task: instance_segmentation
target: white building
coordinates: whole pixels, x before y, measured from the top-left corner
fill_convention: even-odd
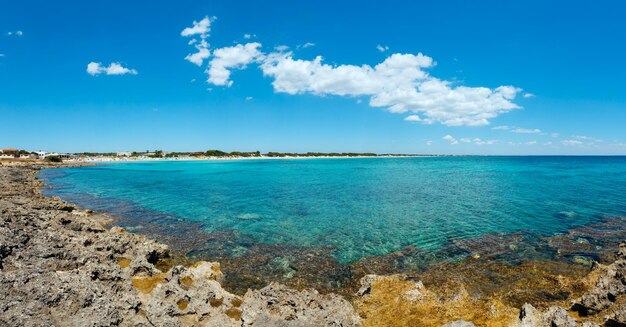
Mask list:
[[[53,156],[59,156],[59,154],[54,152],[53,152],[40,151],[36,152],[38,158],[41,159],[45,159],[46,157]]]
[[[38,151],[36,152],[38,159],[45,159],[48,155],[49,157],[49,153],[45,151]]]

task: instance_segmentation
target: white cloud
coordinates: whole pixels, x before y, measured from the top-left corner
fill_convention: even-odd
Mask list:
[[[542,132],[540,131],[542,130],[536,129],[517,128],[516,128],[510,131],[514,133],[527,134],[538,134]]]
[[[410,115],[404,118],[406,119],[403,120],[413,122],[417,122],[421,121],[421,117],[420,119],[419,115]]]
[[[210,31],[210,26],[212,22],[210,18],[206,15],[202,20],[198,22],[194,20],[193,22],[193,26],[185,28],[181,33],[181,37],[182,36],[186,37],[196,35],[200,35],[205,38]]]
[[[590,144],[595,143],[600,143],[604,142],[604,140],[593,137],[581,135],[573,135],[571,136],[573,139],[590,142]]]
[[[561,135],[558,133],[551,133],[551,137],[553,138],[557,138]]]
[[[253,36],[250,34],[244,34],[244,38],[247,39],[249,39]]]
[[[526,98],[530,98],[535,97],[535,95],[531,93],[524,93],[523,97]]]
[[[196,49],[196,53],[189,53],[184,59],[198,66],[202,66],[203,62],[210,57],[209,43],[205,40],[208,38],[212,21],[207,15],[200,22],[193,21],[193,26],[185,28],[181,33],[181,36],[187,37],[194,36],[199,36],[199,38],[194,38],[188,42],[189,45],[193,45]]]
[[[198,51],[195,53],[191,53],[186,56],[185,59],[197,65],[197,66],[201,66],[203,64],[204,60],[209,58],[210,56],[210,51],[207,47],[203,47],[199,46],[201,47],[196,47]]]
[[[508,130],[511,128],[508,126],[504,125],[502,126],[496,126],[491,129],[493,130]]]
[[[507,130],[513,133],[524,134],[534,134],[547,135],[547,133],[543,133],[540,129],[533,129],[510,126],[502,125],[504,126],[496,126],[491,129],[494,130]],[[553,132],[552,137],[558,137],[558,133],[554,133]]]
[[[249,64],[263,57],[261,52],[257,49],[262,46],[260,43],[254,42],[243,45],[239,44],[234,46],[215,49],[213,53],[214,58],[209,63],[207,74],[209,75],[208,82],[215,85],[222,86],[231,86],[233,82],[229,79],[232,69],[243,69]]]
[[[561,141],[562,144],[568,146],[582,145],[583,143],[583,142],[576,140],[565,140]]]
[[[275,50],[280,52],[284,52],[290,49],[289,48],[289,47],[285,45],[280,45],[273,48],[275,49]]]
[[[93,76],[102,74],[111,75],[123,75],[127,74],[136,75],[138,72],[134,69],[130,69],[122,66],[120,63],[116,62],[111,63],[109,66],[105,66],[98,62],[90,62],[87,66],[86,72]]]
[[[511,86],[501,86],[494,88],[461,86],[431,76],[425,71],[435,65],[433,59],[420,53],[416,54],[391,54],[382,62],[374,66],[344,64],[334,65],[323,63],[323,58],[319,56],[312,60],[296,59],[286,46],[276,46],[277,52],[263,53],[259,50],[261,44],[257,42],[212,50],[213,56],[206,71],[209,76],[208,82],[216,85],[231,86],[230,73],[232,69],[242,69],[252,63],[258,63],[264,75],[273,79],[272,84],[275,92],[295,95],[309,93],[314,95],[323,96],[369,97],[369,106],[384,108],[389,112],[416,115],[426,124],[439,123],[450,126],[479,126],[489,124],[489,120],[509,111],[520,108],[513,101],[521,89]],[[209,48],[204,37],[210,28],[210,20],[206,19],[200,22],[195,22],[193,27],[185,29],[181,35],[185,36],[199,34],[203,36],[201,43],[193,45],[199,49]],[[189,54],[186,59],[199,65],[212,54]]]
[[[336,66],[322,63],[322,57],[318,56],[313,60],[294,59],[291,53],[270,53],[261,65],[264,75],[274,78],[273,85],[276,92],[295,94],[311,93],[317,95],[360,96],[370,96],[370,106],[387,108],[389,112],[422,114],[424,123],[441,123],[452,126],[466,125],[471,126],[487,125],[489,119],[519,107],[511,101],[520,90],[510,86],[502,86],[495,89],[480,87],[475,88],[462,86],[454,87],[451,83],[430,76],[422,69],[432,67],[433,63],[432,58],[419,54],[393,54],[381,63],[373,67],[366,65],[340,65]]]
[[[19,37],[23,36],[23,31],[19,30],[18,30],[14,32],[11,31],[6,34],[9,36],[17,36]]]
[[[315,46],[315,43],[309,42],[307,42],[300,47],[302,48],[307,48]]]
[[[524,144],[528,145],[533,145],[537,144],[537,141],[536,141],[532,140],[534,141],[529,141]]]
[[[250,96],[247,96],[245,99],[248,101],[252,100],[254,98]]]
[[[453,145],[459,144],[458,143],[458,141],[452,136],[448,134],[441,138]]]
[[[377,50],[381,52],[384,52],[390,49],[389,48],[388,46],[383,46],[379,44],[376,47]]]
[[[495,144],[499,142],[498,140],[483,140],[479,138],[473,138],[475,139],[467,138],[462,138],[458,140],[463,143],[473,143],[480,146],[483,145],[491,145]]]
[[[473,140],[474,144],[479,145],[491,145],[495,144],[499,142],[498,140],[483,140],[479,138],[476,138]]]
[[[426,145],[430,146],[434,143],[433,142],[432,140],[428,140],[427,142],[426,140]]]

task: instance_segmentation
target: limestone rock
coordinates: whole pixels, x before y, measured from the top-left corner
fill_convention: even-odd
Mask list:
[[[613,305],[617,297],[626,293],[626,243],[621,243],[618,253],[618,258],[615,262],[608,266],[604,274],[597,280],[594,288],[585,294],[572,305],[572,309],[579,312],[582,315],[593,315],[597,314]]]
[[[341,297],[333,294],[323,295],[314,290],[296,291],[279,284],[273,283],[260,290],[250,290],[244,295],[243,312],[243,326],[293,327],[308,326],[360,326],[360,318],[354,312],[352,305]]]
[[[531,305],[527,303],[522,308],[520,314],[520,322],[519,327],[577,327],[578,325],[576,320],[568,314],[566,310],[560,307],[554,306],[550,307],[542,312],[538,310]]]
[[[474,327],[475,325],[471,322],[470,322],[463,320],[458,320],[446,324],[441,327]]]

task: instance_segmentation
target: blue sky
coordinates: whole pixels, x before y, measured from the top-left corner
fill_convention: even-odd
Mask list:
[[[186,151],[213,149],[252,151],[370,151],[384,153],[501,154],[626,154],[626,95],[623,78],[626,74],[626,23],[622,17],[626,9],[624,2],[552,1],[505,2],[501,1],[394,1],[374,2],[214,1],[71,3],[52,3],[48,1],[3,2],[0,15],[0,146],[70,152],[160,149]]]

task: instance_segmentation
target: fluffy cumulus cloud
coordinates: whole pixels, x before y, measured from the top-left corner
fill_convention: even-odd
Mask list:
[[[90,62],[87,66],[86,70],[88,74],[94,76],[102,74],[111,75],[123,75],[127,74],[136,75],[137,71],[134,69],[130,69],[122,66],[120,63],[116,62],[111,63],[109,66],[103,65],[98,62]]]
[[[202,20],[198,21],[193,21],[193,25],[194,26],[185,28],[181,33],[181,36],[186,36],[184,37],[198,35],[204,36],[206,37],[210,31],[211,19],[207,16],[205,16]]]
[[[194,37],[187,44],[192,45],[197,49],[194,53],[190,53],[184,58],[197,66],[202,66],[203,62],[210,57],[209,43],[205,40],[208,38],[212,21],[208,16],[199,21],[193,21],[193,25],[184,29],[181,33],[181,36],[186,37]]]
[[[199,66],[203,65],[205,59],[210,59],[205,71],[208,76],[208,83],[220,86],[232,86],[231,71],[235,69],[242,69],[253,63],[258,65],[264,76],[270,78],[275,92],[291,94],[311,94],[321,96],[365,97],[369,99],[369,106],[383,108],[393,113],[407,114],[406,121],[420,121],[426,124],[439,123],[450,126],[479,126],[489,124],[489,120],[509,111],[520,108],[513,101],[522,89],[511,86],[500,86],[495,88],[462,86],[431,76],[428,71],[435,65],[433,59],[423,54],[390,54],[386,59],[374,66],[366,65],[341,64],[337,65],[325,63],[322,56],[318,56],[311,60],[299,59],[285,46],[276,47],[274,51],[265,53],[261,51],[261,44],[256,42],[214,49],[211,54],[206,40],[212,20],[206,17],[201,22],[194,21],[193,26],[183,29],[182,36],[201,36],[192,43],[196,48],[196,52],[188,55],[185,59]]]
[[[231,70],[236,69],[243,69],[249,64],[263,57],[261,52],[257,49],[262,46],[260,43],[255,42],[244,45],[238,44],[234,46],[221,48],[214,50],[213,57],[209,63],[207,71],[209,83],[220,86],[231,86],[233,82],[230,79]]]
[[[293,53],[270,53],[260,65],[264,75],[273,78],[272,83],[276,92],[295,94],[311,93],[316,95],[357,96],[368,96],[371,107],[382,107],[393,113],[421,114],[423,123],[440,123],[452,126],[466,125],[471,126],[485,125],[489,123],[489,119],[519,107],[512,102],[519,89],[509,86],[502,86],[495,89],[480,87],[475,88],[462,86],[454,86],[450,83],[430,76],[425,70],[433,66],[433,59],[422,54],[392,54],[381,63],[373,67],[366,65],[332,65],[323,63],[323,58],[319,56],[312,60],[293,59]]]

